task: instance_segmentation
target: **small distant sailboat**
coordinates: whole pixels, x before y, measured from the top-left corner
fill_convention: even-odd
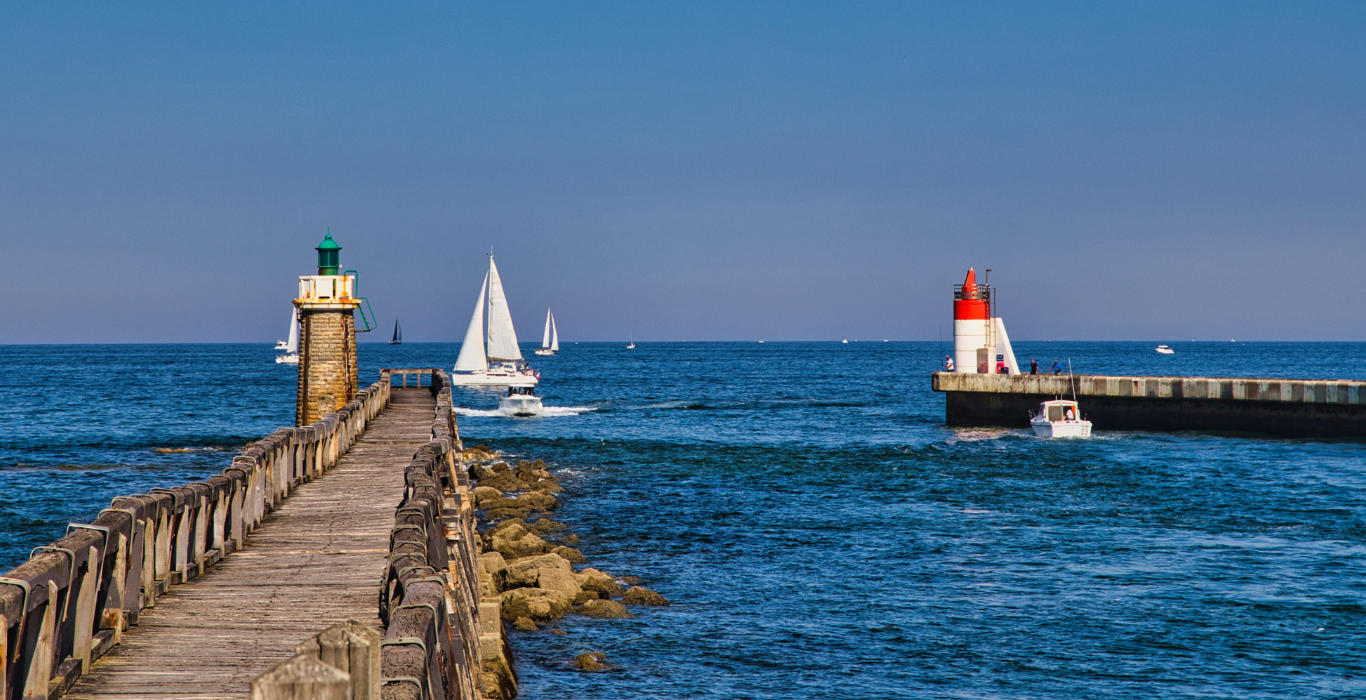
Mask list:
[[[454,386],[486,386],[531,387],[538,383],[539,377],[527,364],[521,354],[501,281],[493,256],[489,255],[489,267],[480,289],[475,308],[450,379]],[[487,311],[487,329],[484,325]]]
[[[535,354],[545,356],[555,355],[559,349],[557,328],[551,311],[548,307],[545,328],[543,334],[543,340],[541,349],[535,350]]]
[[[389,344],[392,345],[402,345],[402,338],[401,327],[397,318],[396,319],[393,336]]]
[[[626,349],[633,349],[636,347],[633,340],[633,332],[631,332],[629,336],[630,337],[630,341]]]
[[[291,323],[288,337],[288,341],[277,341],[276,350],[283,350],[285,354],[277,356],[274,361],[278,364],[290,364],[295,365],[299,364],[298,347],[300,329],[297,309],[291,313]]]

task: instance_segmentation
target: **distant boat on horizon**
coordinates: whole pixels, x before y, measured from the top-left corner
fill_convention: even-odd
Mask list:
[[[548,307],[545,328],[543,334],[543,340],[541,349],[535,350],[535,354],[545,356],[555,355],[559,349],[557,328],[554,319],[552,311]]]
[[[283,350],[285,354],[277,356],[274,361],[278,364],[291,364],[295,365],[299,364],[298,347],[300,329],[297,309],[292,309],[288,341],[277,341],[276,350]]]
[[[402,338],[401,327],[397,318],[396,319],[393,336],[389,344],[392,345],[402,345]]]
[[[636,347],[633,340],[633,332],[631,332],[629,338],[630,336],[630,341],[626,349],[633,349]]]

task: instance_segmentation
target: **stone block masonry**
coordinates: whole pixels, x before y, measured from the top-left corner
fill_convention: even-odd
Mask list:
[[[298,377],[296,409],[296,425],[308,425],[341,408],[354,398],[359,388],[354,315],[352,309],[328,310],[303,308],[301,314]]]

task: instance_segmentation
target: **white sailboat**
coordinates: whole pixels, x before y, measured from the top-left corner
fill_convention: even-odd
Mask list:
[[[452,384],[462,386],[532,387],[538,383],[538,376],[526,363],[520,352],[508,305],[494,260],[490,254],[488,271],[483,281],[472,317],[451,377]]]
[[[553,315],[548,307],[545,328],[543,334],[543,340],[541,349],[535,350],[535,354],[546,356],[554,355],[559,351],[558,334]]]
[[[285,354],[275,357],[276,364],[290,364],[295,365],[299,364],[298,346],[300,330],[297,310],[292,310],[291,315],[291,322],[288,341],[277,341],[276,350],[284,350]]]
[[[626,349],[633,349],[636,347],[633,340],[633,332],[631,332],[630,335],[630,341],[628,345],[627,344]]]

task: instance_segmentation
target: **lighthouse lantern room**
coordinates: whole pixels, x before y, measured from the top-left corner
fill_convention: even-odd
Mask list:
[[[977,284],[975,270],[970,268],[963,284],[954,286],[954,319],[953,330],[954,340],[953,371],[961,373],[1004,374],[1019,374],[1019,369],[1002,320],[995,316],[995,290],[984,282]]]

